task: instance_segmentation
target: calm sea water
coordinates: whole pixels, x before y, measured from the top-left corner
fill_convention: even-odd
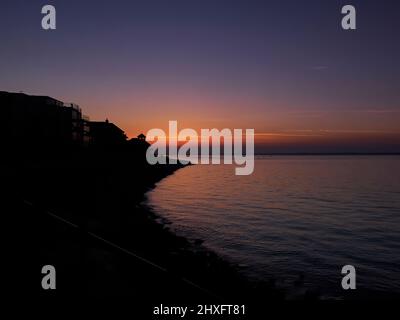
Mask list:
[[[319,290],[326,297],[340,297],[343,292],[341,288],[341,268],[345,265],[353,265],[357,271],[357,290],[400,293],[400,156],[266,156],[256,158],[254,175],[246,176],[235,176],[233,165],[197,165],[184,168],[160,182],[154,190],[148,193],[148,203],[157,212],[172,223],[172,227],[176,232],[189,238],[205,240],[204,245],[233,262],[239,264],[248,276],[259,280],[277,279],[279,286],[290,288],[300,279],[304,278],[301,288]]]

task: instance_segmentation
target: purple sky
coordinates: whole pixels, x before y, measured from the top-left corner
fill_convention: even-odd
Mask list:
[[[155,127],[166,128],[169,120],[177,120],[181,128],[255,128],[258,152],[283,152],[400,151],[400,18],[400,2],[387,0],[315,1],[190,1],[48,1],[57,8],[57,30],[44,32],[41,28],[41,1],[6,1],[1,2],[0,19],[0,90],[46,95],[62,100],[79,104],[93,120],[110,119],[132,136]],[[342,6],[350,3],[357,8],[357,31],[343,31],[340,26]]]

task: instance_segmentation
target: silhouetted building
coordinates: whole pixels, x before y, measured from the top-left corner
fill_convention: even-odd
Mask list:
[[[84,140],[85,135],[81,109],[76,104],[64,104],[63,102],[47,96],[34,96],[21,93],[12,93],[0,91],[0,103],[3,120],[0,127],[2,139],[10,146],[17,147],[53,147],[69,145],[82,145]]]
[[[91,138],[90,133],[90,120],[88,116],[84,115],[82,115],[83,134],[83,144],[84,146],[88,146],[90,143]]]
[[[125,143],[127,138],[123,130],[118,127],[114,124],[109,122],[107,118],[107,120],[103,122],[94,122],[92,121],[88,123],[90,128],[90,145],[95,146],[116,146],[121,145]]]
[[[84,131],[82,113],[80,107],[74,104],[70,103],[65,105],[61,109],[63,113],[61,119],[61,131],[63,135],[63,142],[66,143],[70,143],[70,142],[78,144],[83,144],[84,138]]]
[[[135,138],[133,138],[129,140],[127,144],[129,148],[130,151],[137,152],[145,154],[147,149],[150,145],[145,139],[147,139],[146,138],[144,134],[140,134]]]

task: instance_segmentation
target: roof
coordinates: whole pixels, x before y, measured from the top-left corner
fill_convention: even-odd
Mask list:
[[[47,102],[50,101],[53,103],[61,106],[65,104],[61,101],[51,97],[47,96],[34,95],[30,95],[20,92],[22,93],[8,92],[4,91],[0,91],[0,96],[6,97],[17,98],[28,99],[43,100]]]
[[[108,129],[117,130],[121,132],[122,133],[124,133],[124,131],[114,124],[110,122],[100,121],[90,121],[88,122],[90,127],[96,129]]]

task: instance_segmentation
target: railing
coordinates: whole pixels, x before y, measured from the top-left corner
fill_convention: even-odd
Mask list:
[[[68,107],[78,111],[81,112],[81,108],[76,104],[72,103],[64,103],[63,105],[64,107]]]

